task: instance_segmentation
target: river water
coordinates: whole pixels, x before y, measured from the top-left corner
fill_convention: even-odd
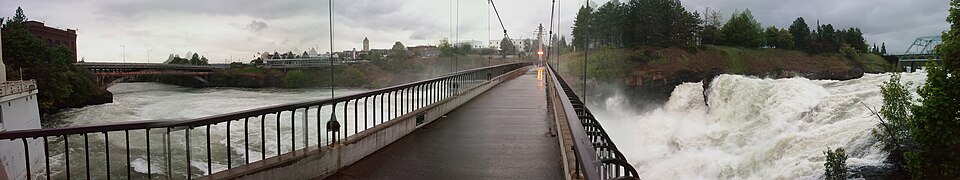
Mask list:
[[[823,179],[825,157],[823,153],[828,147],[845,149],[849,157],[847,167],[874,166],[884,166],[883,160],[889,154],[880,150],[881,145],[871,134],[879,121],[865,106],[878,110],[882,103],[879,85],[889,80],[889,74],[867,74],[862,78],[844,81],[822,80],[810,80],[802,78],[776,79],[766,79],[733,75],[721,75],[713,82],[708,99],[710,106],[704,104],[702,83],[688,83],[679,85],[662,107],[646,112],[637,112],[623,107],[624,96],[613,96],[593,105],[607,108],[592,108],[619,148],[645,179]],[[902,83],[911,82],[910,91],[915,92],[925,79],[925,73],[905,73],[901,79]]]
[[[275,105],[330,98],[330,89],[307,89],[299,90],[277,89],[215,88],[192,88],[152,83],[122,83],[112,86],[109,90],[114,93],[114,102],[69,110],[53,115],[45,128],[70,126],[94,125],[117,122],[148,120],[171,120],[196,118]],[[296,121],[290,122],[290,112],[280,114],[283,122],[275,121],[277,115],[266,115],[263,119],[264,129],[260,131],[261,119],[252,117],[249,124],[249,150],[239,146],[245,143],[242,121],[233,122],[229,134],[224,123],[210,127],[211,150],[214,154],[212,166],[214,172],[227,169],[227,154],[231,153],[233,166],[244,163],[248,156],[251,162],[282,153],[288,152],[292,149],[317,144],[317,139],[312,136],[316,131],[316,107],[307,112],[312,116],[302,121],[304,110],[298,110]],[[149,171],[153,178],[172,176],[176,179],[185,178],[186,170],[185,134],[183,130],[175,131],[165,137],[165,129],[152,129],[150,133],[149,146],[152,150],[148,159],[146,131],[142,130],[130,131],[131,177],[143,179]],[[104,135],[100,133],[91,133],[86,141],[83,136],[69,136],[69,144],[70,173],[70,177],[84,179],[87,173],[86,167],[82,163],[88,152],[83,150],[88,146],[91,165],[90,169],[91,179],[105,179],[106,172],[105,161]],[[117,178],[126,178],[127,168],[125,135],[122,131],[109,133],[110,174]],[[197,127],[190,136],[192,177],[208,174],[206,156],[205,129]],[[53,137],[51,141],[50,157],[53,179],[63,179],[67,177],[63,138]],[[359,89],[336,89],[337,96],[359,93],[367,90]],[[329,108],[321,110],[324,122],[329,116]],[[235,145],[228,150],[226,138],[227,134],[233,138],[229,144]],[[297,142],[294,148],[291,141],[294,135]],[[167,153],[173,154],[171,159],[165,159]],[[295,122],[296,132],[290,132]],[[165,151],[168,145],[172,148],[169,152]],[[173,162],[168,169],[168,160]],[[305,134],[311,134],[310,138],[305,138]],[[39,177],[42,172],[35,172]]]

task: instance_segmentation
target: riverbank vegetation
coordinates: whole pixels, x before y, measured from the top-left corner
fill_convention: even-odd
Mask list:
[[[3,59],[6,66],[7,80],[35,79],[39,90],[38,95],[39,108],[42,114],[46,115],[61,109],[81,107],[88,105],[112,102],[112,94],[98,86],[92,73],[77,68],[73,65],[74,59],[72,59],[71,52],[62,46],[56,46],[44,43],[31,34],[22,23],[28,21],[22,9],[18,7],[15,15],[11,18],[3,21],[2,33]]]
[[[463,54],[446,57],[433,57],[393,56],[389,58],[372,60],[373,62],[350,64],[329,68],[307,69],[293,69],[289,70],[264,68],[253,65],[232,65],[227,69],[217,70],[207,77],[206,83],[190,77],[174,76],[143,76],[140,81],[150,81],[192,87],[236,87],[259,88],[273,87],[284,88],[322,88],[331,86],[353,88],[377,88],[406,83],[438,76],[458,70],[463,70],[511,62],[515,62],[515,59],[505,59],[498,56],[485,56]],[[330,78],[332,72],[334,77]]]
[[[573,27],[572,52],[561,56],[559,66],[566,79],[579,79],[585,74],[588,82],[601,82],[619,84],[652,100],[665,101],[676,86],[684,82],[701,82],[719,74],[736,74],[775,78],[798,77],[817,79],[848,80],[861,77],[865,73],[880,73],[892,70],[895,58],[883,56],[884,47],[868,46],[860,29],[855,27],[837,28],[830,24],[818,24],[813,28],[800,16],[787,28],[764,26],[754,18],[749,9],[732,13],[725,22],[721,12],[707,10],[704,15],[686,10],[678,0],[643,0],[626,2],[610,1],[599,7],[582,6],[577,14]],[[585,82],[580,79],[572,82]]]
[[[952,179],[960,177],[960,97],[960,50],[960,0],[951,0],[949,14],[947,21],[951,23],[950,30],[942,34],[943,43],[936,48],[936,54],[940,55],[943,63],[931,63],[927,65],[927,79],[918,91],[919,97],[915,99],[904,87],[899,81],[899,76],[895,74],[882,87],[884,102],[880,112],[881,117],[876,132],[878,139],[886,145],[885,150],[890,151],[894,157],[903,157],[896,162],[899,169],[908,171],[913,179]]]

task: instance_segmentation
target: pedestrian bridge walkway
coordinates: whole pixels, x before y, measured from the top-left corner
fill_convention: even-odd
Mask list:
[[[329,179],[518,179],[564,179],[563,164],[556,132],[556,126],[547,106],[546,91],[542,77],[538,77],[538,69],[542,72],[543,68],[530,68],[522,75],[512,80],[505,82],[473,99],[442,118],[406,136],[340,171]]]

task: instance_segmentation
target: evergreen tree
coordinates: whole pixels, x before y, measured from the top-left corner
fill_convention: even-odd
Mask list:
[[[586,40],[587,32],[587,28],[589,28],[590,15],[593,11],[592,8],[585,6],[581,6],[581,7],[576,16],[574,22],[572,29],[573,38],[572,43],[575,49],[584,48],[587,43]]]
[[[605,46],[622,47],[621,41],[621,37],[623,37],[623,26],[622,19],[625,15],[623,4],[616,1],[609,1],[597,9],[597,10],[594,14],[593,27],[591,31],[596,33],[593,37],[598,45]]]
[[[194,53],[191,58],[188,63],[194,65],[200,64],[200,60],[201,62],[199,55],[196,53]]]
[[[703,44],[716,44],[720,43],[720,36],[721,38],[720,30],[723,25],[721,14],[719,11],[713,11],[706,9],[704,16],[704,21],[703,30],[700,35],[702,45]]]
[[[810,38],[810,29],[808,25],[802,17],[798,17],[792,24],[789,28],[789,31],[793,38],[793,41],[795,44],[796,49],[806,50],[809,46]]]
[[[888,54],[887,53],[885,46],[885,42],[883,43],[882,44],[882,45],[880,49],[880,54],[884,55]]]

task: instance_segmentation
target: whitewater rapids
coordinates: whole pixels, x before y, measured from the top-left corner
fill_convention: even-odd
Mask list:
[[[607,108],[591,108],[626,157],[636,168],[644,179],[821,179],[824,171],[825,158],[823,152],[828,148],[844,148],[849,156],[847,167],[881,166],[888,153],[881,150],[881,145],[873,136],[871,132],[880,121],[864,105],[879,111],[883,101],[879,86],[889,80],[890,74],[867,74],[861,78],[843,81],[827,80],[811,80],[803,78],[769,79],[731,75],[721,75],[715,79],[708,93],[709,107],[704,104],[702,83],[687,83],[677,86],[668,101],[662,107],[646,112],[636,112],[621,104],[625,103],[624,96],[616,95],[594,105]],[[907,87],[916,96],[916,89],[925,81],[926,73],[904,73],[900,83],[913,83]]]

